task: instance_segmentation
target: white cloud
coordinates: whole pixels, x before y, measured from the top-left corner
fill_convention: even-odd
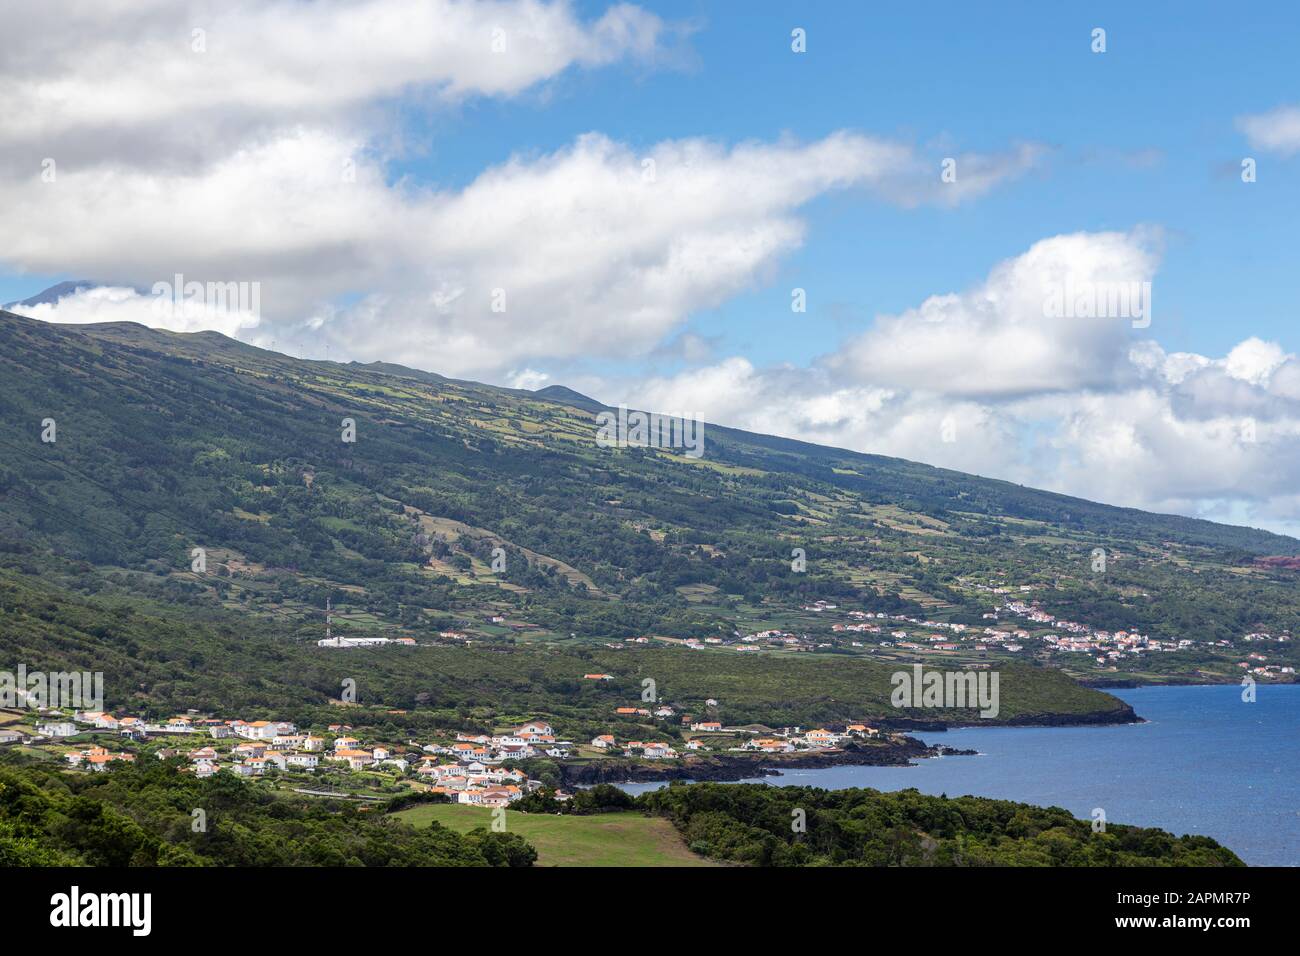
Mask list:
[[[1112,503],[1300,533],[1300,360],[1275,343],[1247,338],[1221,358],[1165,352],[1151,339],[1133,340],[1126,324],[1046,322],[1034,313],[1047,277],[1095,277],[1133,269],[1155,271],[1149,235],[1105,233],[1052,237],[993,269],[985,282],[966,292],[934,297],[900,315],[878,319],[874,328],[807,368],[780,366],[762,369],[737,356],[670,376],[633,383],[587,383],[593,395],[656,409],[698,411],[720,424],[862,451],[902,457]]]
[[[216,331],[234,338],[246,338],[247,331],[256,328],[260,319],[253,308],[241,308],[237,295],[228,302],[185,300],[183,296],[143,296],[133,288],[99,286],[79,290],[52,303],[12,307],[15,312],[45,321],[55,321],[68,324],[89,324],[111,322],[136,322],[179,332]],[[141,321],[147,315],[149,322]]]
[[[564,0],[496,0],[477,4],[452,0],[150,0],[69,0],[56,4],[29,4],[23,15],[6,17],[5,53],[0,58],[0,144],[15,161],[30,159],[29,146],[70,166],[128,161],[143,168],[199,160],[248,138],[298,124],[333,125],[355,121],[363,107],[400,96],[458,99],[473,95],[514,96],[575,67],[602,67],[620,60],[652,61],[665,55],[664,43],[676,29],[640,7],[619,3],[587,22]]]
[[[508,387],[517,389],[538,390],[549,383],[550,378],[548,374],[529,368],[512,372],[507,376],[506,383]]]
[[[544,359],[602,356],[626,358],[647,354],[696,311],[714,306],[760,281],[805,237],[799,209],[816,196],[856,186],[889,201],[899,195],[950,201],[930,162],[908,145],[841,131],[814,142],[743,143],[730,147],[702,139],[664,141],[641,153],[594,133],[548,155],[511,158],[456,192],[386,183],[380,166],[365,158],[364,143],[305,128],[239,151],[202,171],[76,170],[59,173],[54,183],[0,180],[0,206],[25,227],[0,233],[0,257],[33,271],[68,271],[146,288],[176,272],[201,281],[259,281],[263,289],[260,341],[312,352],[402,362],[454,374],[490,377]],[[353,159],[352,178],[340,174]]]
[[[933,296],[899,316],[880,316],[874,325],[830,360],[831,366],[845,373],[901,387],[928,388],[932,383],[951,394],[992,397],[1107,386],[1126,374],[1132,317],[1092,314],[1080,306],[1111,291],[1151,281],[1157,262],[1157,232],[1138,231],[1130,233],[1080,233],[1043,239],[1021,255],[997,265],[983,283],[967,291]],[[1051,310],[1060,304],[1073,305],[1070,316],[1056,314]]]
[[[1236,345],[1226,357],[1223,364],[1227,374],[1234,378],[1256,385],[1265,385],[1271,376],[1287,359],[1287,355],[1277,343],[1265,342],[1254,336]]]
[[[803,206],[835,190],[860,189],[896,205],[954,205],[1032,169],[1045,151],[1035,144],[1019,144],[995,155],[958,154],[957,182],[941,183],[939,159],[908,144],[842,131],[808,143],[785,140],[727,145],[704,139],[669,140],[637,149],[592,132],[546,155],[521,152],[455,190],[389,176],[402,134],[401,111],[483,96],[508,97],[539,90],[566,71],[626,62],[655,65],[675,57],[674,41],[689,29],[626,3],[586,16],[565,0],[257,0],[71,0],[13,17],[0,67],[0,201],[9,227],[0,232],[0,262],[20,271],[88,276],[122,287],[147,288],[178,273],[194,281],[259,283],[262,310],[255,326],[238,317],[213,317],[215,324],[297,353],[381,359],[496,380],[512,371],[578,357],[638,358],[664,346],[689,317],[769,278],[782,258],[804,242]],[[191,328],[190,319],[158,312],[147,297],[127,294],[113,302],[114,314],[163,327]],[[107,308],[101,300],[74,297],[40,312],[53,321]],[[710,352],[709,342],[685,333],[674,346],[690,361]]]
[[[1285,105],[1264,113],[1239,117],[1237,121],[1238,128],[1246,135],[1248,141],[1253,148],[1290,156],[1300,151],[1300,106]]]

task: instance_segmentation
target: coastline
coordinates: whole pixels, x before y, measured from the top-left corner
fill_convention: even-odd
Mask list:
[[[1208,687],[1241,686],[1241,680],[1207,679],[1203,680],[1179,679],[1164,681],[1142,681],[1131,679],[1090,679],[1078,678],[1078,683],[1089,688],[1101,690],[1120,689],[1136,689],[1166,687]],[[1257,682],[1262,686],[1288,686],[1300,684],[1300,680],[1268,680]]]
[[[906,766],[920,758],[947,755],[975,755],[976,751],[929,745],[916,738],[905,735],[890,739],[885,743],[865,746],[851,745],[846,748],[785,754],[764,754],[729,752],[693,755],[676,760],[648,762],[643,760],[610,758],[580,763],[561,763],[560,768],[564,784],[570,786],[590,786],[603,783],[611,784],[636,783],[666,780],[687,780],[699,782],[731,782],[756,777],[779,776],[786,769],[823,768],[837,766]]]
[[[879,722],[880,729],[890,731],[936,732],[965,727],[1057,727],[1109,725],[1139,723],[1144,721],[1129,704],[1123,702],[1123,706],[1105,710],[1070,714],[1062,713],[1023,714],[1012,718],[989,720],[981,719],[933,721],[906,717],[890,718]]]
[[[1078,714],[1029,714],[1006,720],[932,721],[904,718],[880,722],[881,729],[892,735],[875,744],[851,744],[843,748],[783,754],[724,752],[687,756],[670,761],[647,761],[628,758],[606,758],[578,763],[564,762],[559,764],[563,784],[570,787],[675,780],[706,782],[730,782],[757,777],[779,776],[787,769],[814,769],[838,766],[907,766],[920,759],[939,756],[974,756],[978,751],[928,744],[903,732],[941,732],[966,727],[1055,727],[1108,726],[1146,722],[1127,704],[1122,708]]]

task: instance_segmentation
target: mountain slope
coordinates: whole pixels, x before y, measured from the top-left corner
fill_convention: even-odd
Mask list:
[[[418,636],[456,628],[482,640],[602,640],[646,634],[685,639],[774,626],[820,633],[803,606],[816,599],[979,626],[992,605],[991,586],[1024,587],[1058,614],[1198,643],[1235,639],[1255,628],[1292,629],[1300,611],[1293,569],[1253,561],[1261,555],[1300,555],[1300,541],[1271,533],[1108,506],[909,462],[706,425],[703,458],[646,448],[602,448],[595,442],[597,403],[561,387],[534,393],[463,382],[387,364],[360,365],[297,360],[208,333],[179,335],[128,324],[54,326],[0,312],[0,539],[8,550],[79,563],[94,585],[201,609],[220,608],[305,635],[318,633],[325,599],[332,598],[342,630],[400,629]],[[1091,571],[1092,550],[1109,553],[1106,573]],[[207,572],[192,572],[194,548],[206,549]],[[44,419],[55,420],[57,441],[41,442]],[[806,571],[791,568],[794,548],[805,551]],[[344,441],[344,418],[356,422],[356,442]],[[825,629],[831,650],[854,653]]]

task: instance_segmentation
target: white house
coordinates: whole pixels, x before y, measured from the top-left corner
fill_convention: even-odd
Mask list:
[[[257,740],[270,740],[279,734],[281,725],[270,721],[256,721],[252,722],[237,722],[234,726],[235,733],[248,739]]]
[[[821,747],[826,747],[833,746],[841,740],[840,735],[834,733],[824,729],[818,729],[809,731],[805,734],[805,740],[809,745]]]

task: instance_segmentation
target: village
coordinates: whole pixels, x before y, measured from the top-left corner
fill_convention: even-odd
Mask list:
[[[702,637],[640,636],[605,642],[604,647],[615,650],[652,644],[694,650],[727,650],[743,653],[770,651],[813,652],[846,648],[868,653],[881,649],[896,649],[920,656],[968,652],[1014,656],[1029,652],[1076,662],[1082,654],[1097,668],[1114,671],[1139,665],[1144,656],[1193,650],[1204,646],[1229,655],[1235,644],[1227,639],[1201,645],[1190,639],[1160,639],[1131,630],[1110,631],[1052,615],[1027,596],[1043,586],[964,582],[962,586],[994,596],[994,609],[982,614],[985,626],[920,618],[910,615],[864,610],[841,610],[836,603],[820,599],[802,605],[799,610],[822,620],[839,616],[846,618],[829,624],[829,637],[777,628]],[[1255,678],[1294,680],[1294,665],[1269,661],[1267,653],[1253,648],[1235,665]],[[416,645],[413,637],[345,637],[331,635],[327,608],[326,638],[316,642],[320,647],[341,648]],[[1241,637],[1244,643],[1288,645],[1291,635],[1256,632]],[[438,632],[441,640],[467,644],[473,642],[468,633],[450,630]],[[621,714],[664,717],[670,713],[626,709]],[[504,624],[505,618],[493,613],[484,616],[492,624]],[[659,755],[658,747],[650,746],[651,756]],[[584,675],[590,680],[610,675]]]
[[[462,732],[447,741],[398,745],[367,742],[353,735],[353,728],[345,723],[329,724],[324,733],[305,732],[289,721],[225,719],[189,714],[151,723],[140,718],[95,711],[76,711],[69,716],[50,711],[28,737],[6,728],[7,742],[34,745],[85,737],[97,741],[89,746],[77,746],[62,755],[70,767],[102,772],[116,762],[137,760],[137,752],[103,746],[115,737],[121,745],[161,739],[167,746],[152,751],[160,760],[179,756],[188,762],[187,771],[202,779],[224,772],[243,778],[263,777],[272,772],[331,770],[347,773],[381,772],[419,782],[419,789],[448,796],[453,802],[489,807],[507,806],[541,785],[510,762],[541,754],[566,756],[567,745],[556,740],[550,724],[534,720],[496,737]]]
[[[180,758],[186,761],[186,771],[201,779],[225,772],[241,778],[261,778],[271,774],[318,773],[363,775],[446,796],[451,802],[489,807],[507,806],[543,784],[522,770],[521,762],[542,756],[558,760],[618,757],[651,761],[674,760],[691,753],[716,751],[769,754],[835,750],[850,742],[879,736],[879,730],[864,723],[828,728],[725,727],[720,721],[682,716],[683,745],[600,734],[583,746],[559,738],[549,721],[531,720],[494,735],[462,730],[422,743],[412,740],[400,745],[366,740],[345,723],[330,724],[320,732],[307,732],[289,721],[228,719],[191,713],[157,721],[100,711],[46,711],[36,721],[33,732],[22,732],[13,722],[0,730],[0,744],[18,744],[56,752],[70,768],[99,772],[149,753],[160,759]],[[662,706],[654,708],[617,707],[618,717],[676,717],[675,708]],[[327,793],[304,787],[302,793]],[[147,743],[162,743],[161,747],[143,748]],[[611,675],[586,675],[596,680]]]
[[[1052,615],[1034,602],[1010,595],[1036,590],[1033,585],[1009,586],[973,585],[977,589],[997,595],[1000,603],[981,617],[990,623],[982,627],[881,612],[850,610],[843,615],[851,620],[830,625],[835,635],[873,635],[874,641],[848,640],[851,648],[892,647],[919,654],[971,651],[1018,655],[1032,647],[1050,656],[1084,654],[1100,667],[1112,669],[1135,664],[1145,655],[1173,653],[1204,646],[1230,653],[1236,643],[1224,639],[1205,646],[1189,639],[1160,639],[1131,630],[1110,631]],[[765,646],[808,651],[829,646],[799,634],[767,629],[741,637],[737,651]],[[1235,665],[1253,676],[1283,680],[1295,678],[1295,667],[1285,663],[1270,663],[1263,647],[1248,651]],[[1291,635],[1254,632],[1243,635],[1240,640],[1257,646],[1272,643],[1284,651],[1292,640]],[[821,614],[838,610],[834,603],[819,601],[803,606],[804,611]],[[1003,624],[1005,618],[1022,619],[1028,626]]]

